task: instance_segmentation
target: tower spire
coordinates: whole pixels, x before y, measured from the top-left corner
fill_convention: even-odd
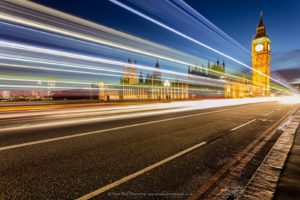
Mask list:
[[[157,58],[156,61],[155,68],[160,68],[160,66]]]
[[[260,11],[260,17],[258,25],[257,25],[255,38],[267,37],[265,36],[267,36],[265,26],[263,20],[263,11]]]
[[[261,27],[264,26],[263,19],[263,12],[261,9],[260,14],[260,18],[259,23],[257,27]]]

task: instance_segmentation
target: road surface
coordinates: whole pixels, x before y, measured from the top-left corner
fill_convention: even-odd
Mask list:
[[[278,136],[278,133],[264,137],[269,132],[270,128],[296,109],[298,105],[275,102],[263,102],[250,104],[196,110],[154,105],[118,107],[113,108],[96,108],[50,109],[46,111],[38,111],[10,112],[0,115],[0,199],[86,199],[90,198],[99,199],[176,199],[217,198],[235,196],[247,182]],[[234,168],[235,177],[229,179],[225,177]],[[228,188],[221,192],[217,185]]]

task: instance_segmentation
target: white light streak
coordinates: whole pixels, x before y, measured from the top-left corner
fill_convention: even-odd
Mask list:
[[[199,41],[187,35],[168,26],[134,9],[122,3],[117,0],[109,0],[113,3],[135,14],[164,28],[184,38],[210,50],[218,54],[227,58],[232,61],[241,65],[249,69],[253,70],[258,73],[264,76],[269,78],[275,82],[287,88],[290,88],[290,86],[286,85],[280,81],[277,80],[263,73],[258,70],[254,69],[250,66],[226,54]]]

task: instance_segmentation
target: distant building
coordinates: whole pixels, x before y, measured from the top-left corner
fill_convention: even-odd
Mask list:
[[[200,67],[196,64],[193,68],[190,66],[188,66],[188,74],[199,76],[207,77],[217,79],[223,78],[225,73],[225,63],[223,60],[222,64],[221,64],[218,59],[216,62],[212,63],[211,64],[209,60],[207,65],[206,67],[203,63],[201,67]]]
[[[234,75],[230,77],[226,77],[226,80],[229,82],[225,84],[225,90],[224,95],[225,93],[225,98],[239,98],[252,97],[253,95],[252,90],[252,86],[250,82],[245,76],[239,75]]]
[[[189,99],[188,87],[188,82],[177,81],[163,80],[162,75],[160,71],[160,65],[157,59],[154,67],[154,71],[151,73],[147,73],[147,75],[144,79],[142,70],[137,75],[136,60],[133,64],[129,58],[127,63],[124,67],[124,72],[123,77],[120,81],[120,85],[114,84],[107,84],[103,82],[96,84],[99,89],[99,94],[98,96],[100,100],[105,101],[133,100],[152,100]],[[163,84],[167,82],[168,84]]]
[[[155,66],[154,65],[155,70],[152,74],[151,76],[150,74],[150,78],[153,83],[153,84],[157,85],[162,84],[161,81],[161,72],[159,71],[160,67],[158,60],[157,59]]]
[[[128,59],[127,63],[128,64],[124,65],[124,75],[122,81],[123,82],[129,84],[137,84],[137,70],[135,64],[136,66],[136,61],[135,59],[134,63],[130,60],[132,59]]]

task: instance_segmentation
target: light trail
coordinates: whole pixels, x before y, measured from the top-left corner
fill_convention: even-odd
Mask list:
[[[64,126],[76,124],[82,124],[94,122],[109,121],[149,116],[167,114],[181,112],[201,110],[211,108],[216,108],[223,107],[234,106],[248,104],[278,101],[281,99],[280,97],[276,98],[269,98],[255,98],[233,99],[209,100],[195,101],[172,102],[168,104],[150,104],[145,107],[146,109],[154,105],[155,105],[162,110],[155,111],[132,113],[121,115],[116,114],[112,116],[100,116],[100,117],[72,119],[62,121],[62,120],[46,123],[42,123],[34,124],[27,126],[1,128],[0,133],[11,131],[23,130],[36,128]],[[57,111],[41,111],[44,113],[53,114],[55,115]],[[190,115],[183,115],[181,118],[193,117],[195,114]],[[18,113],[16,114],[12,114],[15,117],[25,114],[23,113]],[[92,108],[82,108],[81,112],[82,111],[90,110]],[[173,120],[173,118],[168,118],[164,120]],[[62,111],[66,114],[70,111]],[[204,113],[199,113],[195,115],[201,115]],[[7,117],[10,116],[11,114],[7,114]],[[238,107],[230,109],[238,109]],[[30,111],[26,114],[30,115]],[[211,111],[214,112],[220,112],[218,111]],[[137,111],[142,111],[138,109]]]
[[[174,4],[172,5],[176,4],[176,7],[181,7],[185,14],[192,16],[197,21],[205,25],[207,28],[215,33],[230,44],[231,44],[239,49],[244,52],[245,52],[250,55],[251,53],[250,51],[235,40],[211,22],[190,6],[182,0],[180,1],[168,1]]]
[[[45,30],[51,33],[44,32],[50,35],[55,32],[61,37],[67,36],[90,42],[128,51],[164,60],[186,66],[194,66],[195,64],[186,61],[183,59],[196,59],[189,55],[155,43],[103,26],[51,9],[31,2],[16,2],[9,0],[4,0],[4,2],[9,2],[14,5],[20,6],[31,9],[27,12],[21,10],[17,10],[7,4],[0,4],[0,7],[5,8],[1,12],[0,19],[16,24],[20,24],[31,27],[37,28],[39,30]],[[0,41],[1,48],[11,48],[21,50],[27,52],[33,52],[41,54],[53,55],[78,60],[108,64],[122,67],[128,63],[97,57],[71,53],[64,51],[58,51],[46,48],[41,48],[30,45],[24,45],[11,42]],[[136,64],[131,66],[137,69],[164,73],[166,75],[171,75],[183,77],[183,79],[164,77],[165,80],[175,80],[190,83],[204,84],[211,86],[223,87],[229,81],[221,80],[181,73],[170,70],[157,69],[143,65]],[[47,61],[35,58],[27,59],[20,57],[11,59],[6,55],[2,55],[2,59],[9,59],[13,61],[14,59],[25,62],[38,63],[55,66],[61,66],[89,70],[104,71],[113,73],[122,74],[122,71],[96,67],[89,65],[79,65],[73,62],[68,64],[59,62]],[[121,75],[71,70],[53,68],[52,70],[64,72],[95,75],[111,77],[121,77]],[[237,76],[216,71],[204,68],[200,65],[198,68],[240,80],[245,79]],[[46,70],[51,71],[51,68],[45,67],[39,67],[20,65],[14,65],[14,67],[21,67],[30,69]],[[46,18],[42,15],[37,20],[36,16],[42,13],[47,13],[52,17]],[[20,17],[5,13],[5,9],[9,10],[13,13],[19,13]],[[273,87],[273,89],[289,94],[294,93]],[[145,49],[135,48],[143,44],[147,46]],[[161,51],[159,54],[154,51],[157,47]],[[165,56],[174,53],[175,57]],[[97,36],[97,30],[103,38]],[[76,32],[76,30],[82,30],[82,33]],[[52,25],[57,23],[57,27]],[[150,51],[146,50],[149,46]],[[26,17],[28,14],[31,18]],[[112,39],[109,42],[108,38]],[[238,84],[244,85],[240,83],[234,83]],[[87,34],[93,34],[93,36]],[[47,24],[44,23],[51,22]],[[246,81],[253,82],[248,80]]]
[[[77,54],[49,49],[19,44],[10,42],[0,41],[0,46],[5,47],[9,47],[22,50],[31,51],[38,53],[44,53],[59,56],[64,56],[70,58],[83,59],[81,60],[91,61],[109,64],[121,66],[128,65],[128,63],[120,62],[97,57],[94,57]],[[179,76],[184,76],[184,77],[197,79],[201,81],[206,80],[218,82],[222,83],[226,83],[227,81],[196,76],[193,75],[180,73],[168,70],[158,69],[137,64],[132,64],[131,66],[135,68],[140,69],[151,71],[158,71],[167,74]],[[46,64],[61,65],[58,63],[53,63],[48,61],[46,62],[35,61],[31,60],[31,62],[38,62]],[[89,69],[88,67],[80,67],[78,68]],[[108,76],[110,75],[104,74],[97,74],[100,75],[104,75]],[[213,84],[205,82],[207,83],[205,84],[213,85]],[[68,65],[71,67],[75,67],[77,66]],[[99,70],[101,69],[94,68],[92,69]],[[68,66],[66,65],[64,64],[64,66]],[[294,93],[290,93],[288,94],[292,94]],[[25,59],[22,60],[25,61]],[[182,80],[185,81],[187,80]]]
[[[121,75],[105,74],[100,73],[96,73],[80,71],[69,70],[61,69],[57,69],[42,67],[27,66],[21,65],[6,64],[2,63],[0,66],[6,66],[22,68],[34,69],[43,70],[56,71],[67,72],[83,74],[98,75],[113,76],[122,77]],[[180,81],[188,83],[199,84],[200,84],[199,81],[184,80],[171,78],[165,78],[165,80],[176,81]],[[223,85],[212,84],[210,83],[205,83],[206,86],[224,87]],[[138,86],[130,85],[126,85],[124,86],[129,86],[135,88],[139,87],[144,88],[150,88],[153,86]],[[208,91],[207,89],[198,89],[190,88],[187,90],[192,91]],[[113,84],[104,84],[107,86],[119,86],[121,85]],[[69,82],[55,81],[58,83],[67,83]],[[286,91],[279,89],[275,89],[283,92],[286,93]],[[162,88],[164,87],[154,86],[157,88]],[[37,81],[41,81],[39,80],[34,80]],[[35,61],[31,61],[29,62],[33,62]],[[156,80],[158,79],[154,79],[152,80]],[[7,57],[6,57],[4,58],[9,58]],[[210,91],[214,91],[212,90],[211,90]],[[1,55],[0,57],[1,59]]]
[[[45,67],[37,67],[33,66],[23,65],[10,64],[0,63],[0,66],[7,66],[19,68],[28,69],[44,70],[48,71],[52,71],[65,72],[81,74],[94,75],[106,76],[111,77],[116,77],[120,78],[124,76],[120,75],[108,74],[91,72],[81,71],[72,70],[62,69],[57,69]],[[201,86],[201,82],[197,81],[186,80],[182,79],[170,78],[164,78],[164,80],[176,81],[180,81],[188,83],[200,84]],[[221,87],[223,88],[224,86],[206,82],[205,85],[215,86],[217,87]],[[18,60],[28,62],[34,62],[41,63],[39,62],[30,60],[16,59],[15,58],[12,60]],[[150,79],[155,81],[160,79],[158,79],[152,78],[153,79]],[[8,59],[10,59],[11,58],[5,57],[3,58]],[[145,87],[143,86],[138,86],[141,87]],[[106,84],[104,85],[108,85],[110,84]],[[0,58],[1,60],[1,55]],[[46,63],[49,64],[51,63]],[[129,77],[131,77],[130,75]],[[136,87],[135,85],[134,87]]]
[[[222,52],[203,43],[187,35],[168,26],[136,10],[124,4],[117,0],[109,0],[113,3],[137,15],[160,26],[161,27],[174,33],[192,42],[208,49],[218,54],[227,58],[232,61],[241,65],[249,69],[253,70],[258,73],[264,76],[269,78],[275,82],[285,87],[290,89],[292,87],[287,85],[263,73],[258,70],[254,69],[252,69],[252,67],[236,59]],[[290,93],[293,94],[295,93]]]
[[[36,26],[31,22],[27,22],[21,19],[16,19],[13,17],[7,17],[0,15],[0,20],[2,17],[5,21],[6,20],[31,26],[38,28],[44,29],[53,32],[55,32],[66,35],[85,40],[90,41],[97,43],[114,47],[134,52],[153,57],[158,58],[172,62],[184,65],[185,66],[194,66],[195,64],[172,58],[164,56],[162,56],[158,54],[151,53],[137,49],[130,48],[126,46],[121,45],[106,41],[96,38],[86,36],[82,36],[78,33],[74,33],[58,29],[54,28],[46,28],[49,26],[44,25],[40,25]],[[219,72],[211,69],[207,69],[200,66],[198,66],[199,68],[204,69],[217,74],[228,76],[238,79],[243,79],[240,77],[229,74]],[[33,50],[30,47],[29,50]]]
[[[0,66],[7,66],[20,68],[29,69],[43,70],[52,71],[66,72],[82,74],[97,75],[106,76],[117,77],[121,78],[123,76],[121,75],[107,74],[101,73],[89,72],[83,71],[79,71],[62,69],[58,69],[43,67],[39,66],[39,67],[30,66],[22,65],[10,64],[0,63]],[[1,58],[1,53],[0,55],[0,59],[10,59],[22,61],[27,62],[34,62],[46,64],[60,65],[56,63],[38,61],[34,60],[28,60],[28,56],[27,59],[10,58],[6,56],[2,57]],[[201,85],[199,81],[195,81],[182,79],[170,78],[164,78],[165,80],[176,81],[181,81],[183,82]],[[224,87],[224,85],[220,85],[206,82],[202,82],[207,86]],[[206,91],[203,89],[197,89],[189,88],[189,91]],[[282,92],[287,93],[285,90],[283,90],[276,88],[270,87],[272,88]],[[153,86],[138,86],[141,87],[145,87],[150,88]],[[111,84],[105,84],[108,85],[113,85]],[[133,87],[138,87],[136,86],[130,86]],[[155,80],[159,80],[157,79],[152,79]],[[55,81],[58,82],[60,81]]]
[[[0,15],[0,19],[2,19],[16,23],[22,24],[28,26],[34,27],[40,29],[47,30],[51,32],[54,32],[85,40],[93,42],[118,48],[153,57],[158,58],[172,62],[184,65],[185,66],[193,66],[196,64],[164,56],[154,53],[148,52],[143,50],[122,45],[101,39],[81,34],[51,26],[32,21],[27,21],[22,19],[15,16],[11,16],[4,13]],[[50,14],[54,13],[58,16],[62,16],[71,21],[74,21],[75,19],[88,26],[88,25],[98,29],[102,31],[106,31],[109,33],[120,35],[131,39],[135,39],[137,41],[141,41],[145,43],[153,45],[153,43],[148,41],[125,34],[115,30],[86,21],[76,17],[59,12],[40,5],[37,5],[31,2],[22,2],[22,5],[26,7],[38,8]],[[238,79],[242,80],[242,78],[234,75],[222,73],[211,69],[206,69],[207,70],[213,72],[217,74],[224,75]],[[162,47],[159,45],[155,44],[153,46],[157,46]],[[202,69],[205,69],[200,66],[198,67]],[[163,48],[170,50],[169,48]],[[9,2],[9,0],[4,0]]]
[[[33,47],[35,46],[23,45],[19,44],[10,42],[0,41],[0,46],[4,47],[8,47],[27,51],[32,51],[38,53],[44,53],[58,56],[62,56],[75,59],[81,59],[87,61],[91,61],[120,66],[129,65],[132,67],[136,67],[139,69],[141,69],[149,71],[156,71],[168,74],[174,75],[183,76],[183,74],[183,73],[176,72],[168,70],[160,69],[158,69],[137,64],[128,64],[128,63],[111,60],[97,57],[87,56],[79,54],[70,53],[66,52],[53,50],[52,49]],[[205,77],[203,77],[188,75],[193,78],[204,79],[212,80],[212,79]],[[94,68],[92,69],[96,70],[100,69]],[[215,79],[214,79],[214,81],[219,81]],[[187,75],[185,74],[184,74],[185,77]]]
[[[47,86],[31,85],[16,85],[10,84],[8,85],[0,84],[0,87],[5,88],[23,88],[40,89],[75,89],[90,90],[94,90],[98,91],[100,89],[98,88],[90,88],[74,87],[65,87],[59,86],[51,87]],[[111,90],[119,90],[121,89],[116,89],[112,88]]]
[[[206,77],[202,77],[188,74],[189,75],[169,70],[162,69],[158,69],[138,64],[130,64],[123,62],[106,59],[97,57],[87,56],[79,54],[70,53],[62,51],[58,51],[50,49],[31,46],[14,43],[10,42],[0,41],[0,46],[4,47],[8,47],[21,50],[30,51],[38,53],[42,53],[54,55],[58,56],[62,56],[74,59],[79,59],[87,61],[91,61],[96,62],[108,64],[121,66],[122,67],[126,65],[130,65],[131,67],[143,70],[152,71],[157,71],[166,74],[186,77],[190,78],[197,79],[200,81],[204,81],[205,80],[222,83],[227,82],[223,80],[214,79]],[[40,59],[33,60],[29,60],[24,58],[18,58],[18,60],[28,62],[37,62],[45,64],[60,65],[76,68],[89,69],[98,70],[102,71],[101,69],[94,67],[86,67],[73,65],[62,64],[58,62],[49,61],[45,62],[46,61],[40,61]],[[0,58],[5,59],[11,59],[9,58],[4,56],[0,57]],[[118,71],[112,70],[106,70],[112,72],[116,72]],[[124,73],[120,71],[119,71],[119,73]],[[104,75],[106,74],[101,74]]]
[[[9,81],[26,82],[35,82],[48,83],[48,80],[38,79],[24,79],[12,78],[1,78],[0,76],[0,81]],[[126,86],[134,88],[151,88],[154,86],[146,85],[140,85],[140,86],[125,84],[105,84],[105,86]],[[63,81],[57,80],[54,82],[58,83],[69,84],[88,85],[91,86],[91,82],[83,82],[67,81]],[[199,90],[199,91],[203,90],[208,91],[208,89],[203,88],[197,89],[189,88],[189,90]],[[163,86],[155,86],[155,88],[164,89],[166,88]],[[37,85],[33,87],[40,87]],[[83,88],[76,88],[79,89],[85,89]],[[216,90],[210,90],[213,91],[218,91]],[[17,85],[16,85],[13,87],[17,87]],[[175,86],[172,88],[176,88]],[[55,86],[54,88],[56,88]],[[49,86],[48,87],[49,89]]]

